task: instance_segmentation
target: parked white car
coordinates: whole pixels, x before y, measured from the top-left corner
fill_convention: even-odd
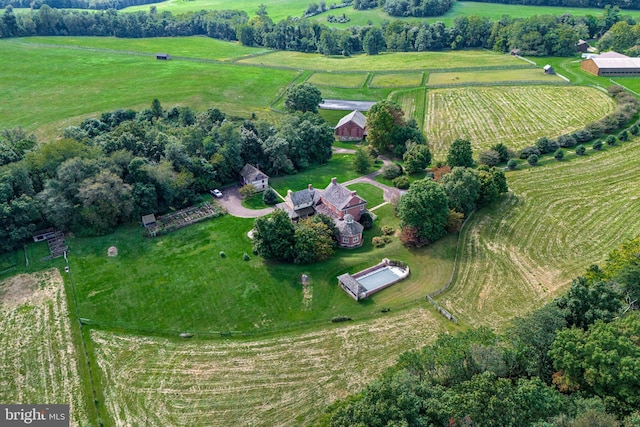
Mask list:
[[[223,195],[221,191],[217,189],[213,189],[209,191],[214,197],[219,198],[223,197]]]

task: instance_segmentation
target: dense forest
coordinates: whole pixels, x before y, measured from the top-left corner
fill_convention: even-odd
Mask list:
[[[240,169],[247,163],[256,164],[269,175],[292,173],[314,164],[326,163],[331,156],[333,129],[318,115],[311,113],[287,115],[277,127],[259,120],[230,119],[215,108],[197,114],[187,107],[175,107],[165,110],[156,99],[150,108],[142,111],[118,110],[85,120],[81,124],[64,129],[64,139],[38,144],[34,136],[20,129],[4,129],[0,134],[0,253],[16,248],[38,228],[52,226],[82,234],[105,234],[120,224],[129,222],[146,213],[162,213],[198,202],[202,194],[217,186],[237,180]]]
[[[604,267],[593,265],[580,277],[574,279],[569,292],[526,317],[517,319],[501,334],[485,328],[474,329],[455,335],[443,334],[431,345],[400,355],[396,365],[358,394],[334,404],[317,424],[321,426],[524,426],[611,427],[640,425],[640,314],[640,239],[634,239],[611,253]]]
[[[504,53],[518,47],[523,55],[542,56],[569,56],[574,54],[577,40],[602,36],[615,24],[623,22],[630,26],[637,24],[630,18],[621,17],[618,7],[607,7],[600,16],[574,17],[568,14],[560,16],[536,16],[524,19],[516,19],[505,16],[496,22],[478,16],[458,17],[450,28],[441,23],[394,21],[386,22],[380,27],[371,26],[353,27],[343,30],[333,29],[314,20],[291,18],[274,23],[263,6],[252,19],[243,11],[203,11],[178,15],[165,11],[160,13],[152,6],[150,12],[120,13],[113,9],[94,12],[59,10],[45,6],[25,14],[14,14],[9,5],[0,20],[0,37],[43,36],[111,36],[128,38],[201,35],[224,40],[238,40],[246,46],[259,46],[274,49],[348,56],[355,53],[377,54],[384,51],[435,51],[444,49],[485,48]]]

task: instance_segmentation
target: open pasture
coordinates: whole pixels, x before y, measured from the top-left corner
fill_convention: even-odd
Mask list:
[[[450,85],[454,86],[459,85],[479,83],[481,84],[494,83],[511,83],[520,82],[525,83],[529,82],[557,84],[566,82],[555,74],[551,75],[543,73],[542,69],[536,68],[530,68],[528,69],[515,69],[493,70],[462,72],[434,72],[429,74],[428,79],[428,86]]]
[[[97,362],[100,366],[104,387],[105,405],[114,425],[153,425],[226,426],[233,425],[274,426],[308,425],[333,401],[358,391],[395,361],[399,353],[425,345],[439,333],[453,327],[424,301],[419,307],[385,314],[376,320],[326,328],[274,338],[266,338],[249,341],[182,341],[134,336],[93,330],[92,335]]]
[[[483,50],[461,50],[457,51],[385,53],[371,56],[363,54],[348,57],[338,56],[325,56],[314,54],[284,51],[278,51],[254,57],[239,59],[239,63],[279,67],[285,67],[297,69],[310,69],[320,71],[381,71],[420,70],[453,68],[496,67],[522,66],[525,62],[512,56]]]
[[[327,86],[341,88],[359,88],[363,87],[368,77],[368,73],[330,73],[314,72],[307,81],[312,84],[319,86]]]
[[[165,108],[179,104],[202,110],[214,106],[229,114],[247,116],[253,111],[268,114],[267,107],[298,73],[292,71],[178,60],[159,61],[152,57],[74,48],[58,48],[37,44],[27,44],[10,40],[1,40],[0,45],[4,57],[0,64],[0,81],[14,83],[2,85],[0,89],[0,128],[19,126],[37,132],[39,136],[59,136],[67,126],[76,125],[85,117],[120,108],[144,109],[149,107],[152,100],[158,98]],[[41,72],[45,63],[47,73]]]
[[[501,142],[514,149],[518,149],[534,144],[541,136],[554,137],[579,129],[613,111],[615,104],[607,94],[593,88],[560,86],[511,86],[507,87],[473,87],[453,89],[437,89],[427,91],[427,105],[425,110],[424,129],[427,140],[436,159],[444,159],[451,143],[457,138],[469,139],[475,152],[488,149],[495,144]]]
[[[330,182],[333,177],[338,178],[338,182],[344,182],[356,178],[361,175],[354,171],[352,165],[353,155],[349,154],[334,154],[326,165],[314,165],[306,169],[302,173],[271,178],[269,182],[271,187],[277,191],[281,195],[285,196],[288,190],[296,191],[304,189],[310,184],[317,188],[324,189]],[[349,113],[345,111],[341,111],[341,117]]]
[[[82,357],[73,344],[70,320],[62,278],[57,270],[49,270],[29,275],[18,275],[0,282],[0,362],[0,403],[31,403],[70,404],[71,426],[90,426],[89,400],[80,376]]]
[[[527,168],[508,173],[507,178],[511,192],[492,207],[479,212],[471,218],[463,233],[457,274],[451,289],[438,300],[465,323],[498,327],[513,317],[520,315],[547,302],[568,286],[571,280],[584,272],[589,265],[602,262],[608,253],[629,239],[640,235],[640,206],[637,202],[640,197],[640,171],[637,167],[637,153],[640,148],[640,138],[619,147],[609,148],[602,152],[588,151],[588,155],[563,162],[552,161],[544,167]]]
[[[382,87],[395,88],[414,87],[422,85],[424,78],[424,72],[419,73],[376,73],[369,84],[370,87]]]
[[[268,52],[269,49],[249,47],[244,46],[240,43],[228,42],[202,36],[176,37],[142,38],[133,39],[129,38],[101,37],[34,37],[15,39],[11,42],[30,45],[45,45],[51,47],[73,47],[90,50],[126,54],[138,53],[153,56],[157,53],[167,53],[174,57],[182,57],[202,59],[217,61],[228,61],[249,55],[253,55]]]

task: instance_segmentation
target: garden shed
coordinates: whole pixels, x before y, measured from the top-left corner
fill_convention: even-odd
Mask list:
[[[269,184],[268,183],[269,177],[264,173],[257,168],[252,165],[247,163],[240,171],[240,180],[242,185],[252,184],[256,187],[257,191],[263,191],[267,189]]]
[[[156,59],[159,60],[170,60],[171,58],[169,54],[165,53],[157,53],[156,55]]]

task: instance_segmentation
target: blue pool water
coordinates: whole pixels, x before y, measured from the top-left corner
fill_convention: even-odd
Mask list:
[[[400,277],[394,273],[388,266],[383,268],[375,271],[365,276],[356,278],[356,279],[362,286],[366,288],[368,292],[382,287],[396,280]]]

